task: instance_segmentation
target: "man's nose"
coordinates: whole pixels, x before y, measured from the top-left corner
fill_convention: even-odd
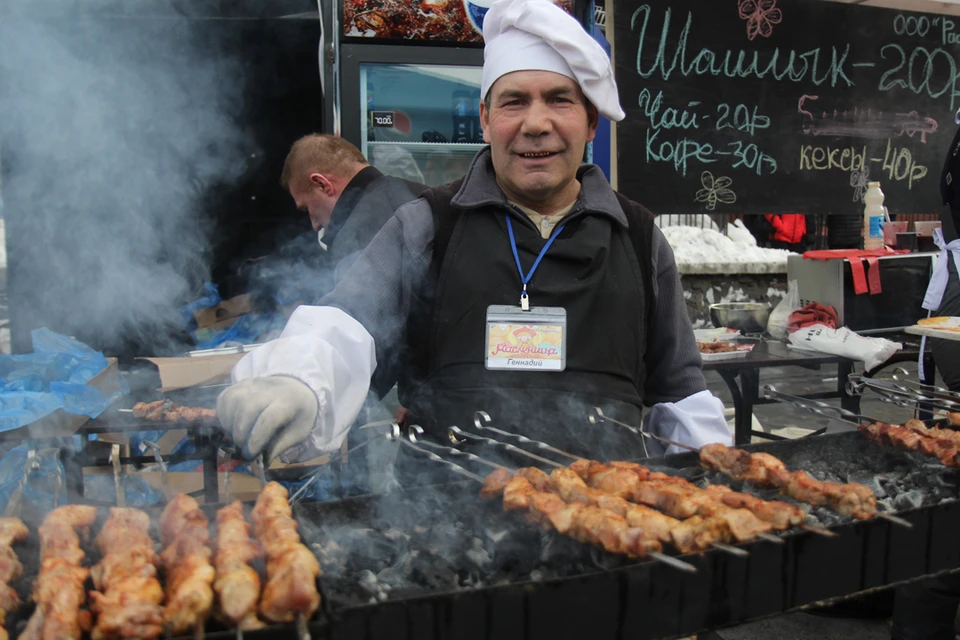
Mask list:
[[[546,104],[540,101],[534,101],[527,110],[523,122],[522,131],[525,135],[536,136],[542,135],[548,133],[552,128],[552,115],[550,110]]]

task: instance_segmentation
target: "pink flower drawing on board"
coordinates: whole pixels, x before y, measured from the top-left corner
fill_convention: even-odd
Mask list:
[[[769,39],[773,32],[773,26],[780,23],[783,17],[780,9],[776,7],[776,0],[738,0],[739,17],[747,21],[747,36],[751,41],[759,35]]]

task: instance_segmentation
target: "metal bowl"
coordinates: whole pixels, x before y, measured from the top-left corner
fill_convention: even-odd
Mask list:
[[[737,329],[742,333],[763,333],[766,329],[770,310],[767,304],[750,302],[734,302],[730,303],[719,303],[710,305],[709,309],[711,320],[716,328],[724,327]]]

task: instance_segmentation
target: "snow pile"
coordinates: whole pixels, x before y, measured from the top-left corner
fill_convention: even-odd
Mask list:
[[[673,249],[680,274],[729,273],[785,273],[787,269],[787,257],[793,253],[786,250],[761,248],[748,243],[742,234],[738,242],[714,230],[685,226],[669,226],[661,230]]]

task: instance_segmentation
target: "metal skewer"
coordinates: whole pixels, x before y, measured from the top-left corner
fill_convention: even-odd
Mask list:
[[[649,438],[693,452],[699,452],[700,448],[647,432],[641,428],[637,428],[609,417],[605,415],[600,407],[594,407],[591,412],[589,417],[591,424],[598,424],[598,421],[606,421],[628,429],[644,438]],[[644,442],[644,452],[649,456],[646,447]]]
[[[660,552],[651,551],[647,555],[651,558],[667,565],[673,568],[689,573],[697,573],[697,568],[691,564]]]
[[[544,464],[557,468],[561,468],[566,466],[556,462],[542,457],[527,451],[508,443],[499,442],[497,440],[465,432],[455,426],[451,426],[447,431],[449,440],[455,444],[462,444],[468,440],[473,440],[494,446],[503,448],[511,452],[525,456]]]
[[[311,635],[308,628],[305,614],[302,612],[298,612],[296,619],[296,632],[298,640],[311,640]]]
[[[467,470],[455,463],[445,459],[435,453],[426,450],[416,444],[421,444],[433,448],[437,448],[453,455],[462,455],[468,458],[473,457],[478,461],[499,467],[470,454],[458,450],[440,446],[425,441],[420,443],[415,435],[424,433],[422,428],[417,425],[413,425],[409,428],[410,434],[405,438],[398,435],[388,434],[387,438],[398,442],[403,446],[413,450],[431,460],[447,466],[456,473],[482,483],[486,480],[482,477]]]
[[[255,459],[250,462],[251,469],[257,477],[261,485],[261,489],[266,486],[267,482],[265,477],[263,453],[257,455]]]
[[[594,425],[606,422],[625,428],[637,435],[641,435],[641,443],[645,457],[649,457],[649,453],[646,447],[646,442],[643,438],[643,433],[642,429],[633,426],[611,418],[605,415],[600,407],[593,407],[588,416],[589,422]]]
[[[368,445],[378,437],[374,436],[367,440],[345,451],[338,449],[335,453],[331,455],[327,463],[309,474],[301,477],[301,480],[309,476],[309,478],[289,499],[289,503],[291,507],[296,505],[306,494],[306,490],[322,477],[326,473],[331,470],[331,465],[342,458]],[[390,440],[395,440],[400,434],[400,428],[398,424],[392,421],[382,421],[378,423],[370,423],[360,428],[368,428],[388,426],[390,427],[389,431],[383,435]]]
[[[203,621],[199,621],[194,628],[194,640],[204,640],[204,625]]]
[[[556,454],[574,460],[579,460],[583,457],[574,455],[551,446],[543,442],[534,440],[518,434],[514,434],[491,426],[492,421],[489,415],[484,411],[476,411],[474,417],[474,424],[478,429],[490,431],[499,435],[512,438],[523,444],[536,447],[544,451]]]
[[[109,460],[112,464],[117,504],[118,507],[126,507],[125,494],[122,486],[121,477],[120,448],[120,444],[113,444],[111,447],[111,452]]]
[[[812,533],[826,537],[838,537],[839,534],[827,528],[815,525],[803,524],[799,524],[798,528]]]
[[[913,524],[906,520],[898,516],[896,516],[886,512],[878,512],[876,515],[877,518],[881,518],[899,526],[902,526],[906,528],[913,528]]]
[[[946,388],[933,385],[924,384],[923,382],[914,382],[911,380],[902,380],[897,375],[909,376],[910,372],[901,367],[897,367],[891,376],[893,380],[898,382],[903,385],[913,388],[917,388],[922,391],[937,394],[948,400],[954,400],[960,402],[960,393],[952,391]]]
[[[714,548],[725,552],[738,557],[748,557],[749,553],[742,549],[724,543],[714,542],[710,545]]]
[[[243,632],[239,624],[236,628],[236,632],[235,637],[236,640],[243,640]]]

